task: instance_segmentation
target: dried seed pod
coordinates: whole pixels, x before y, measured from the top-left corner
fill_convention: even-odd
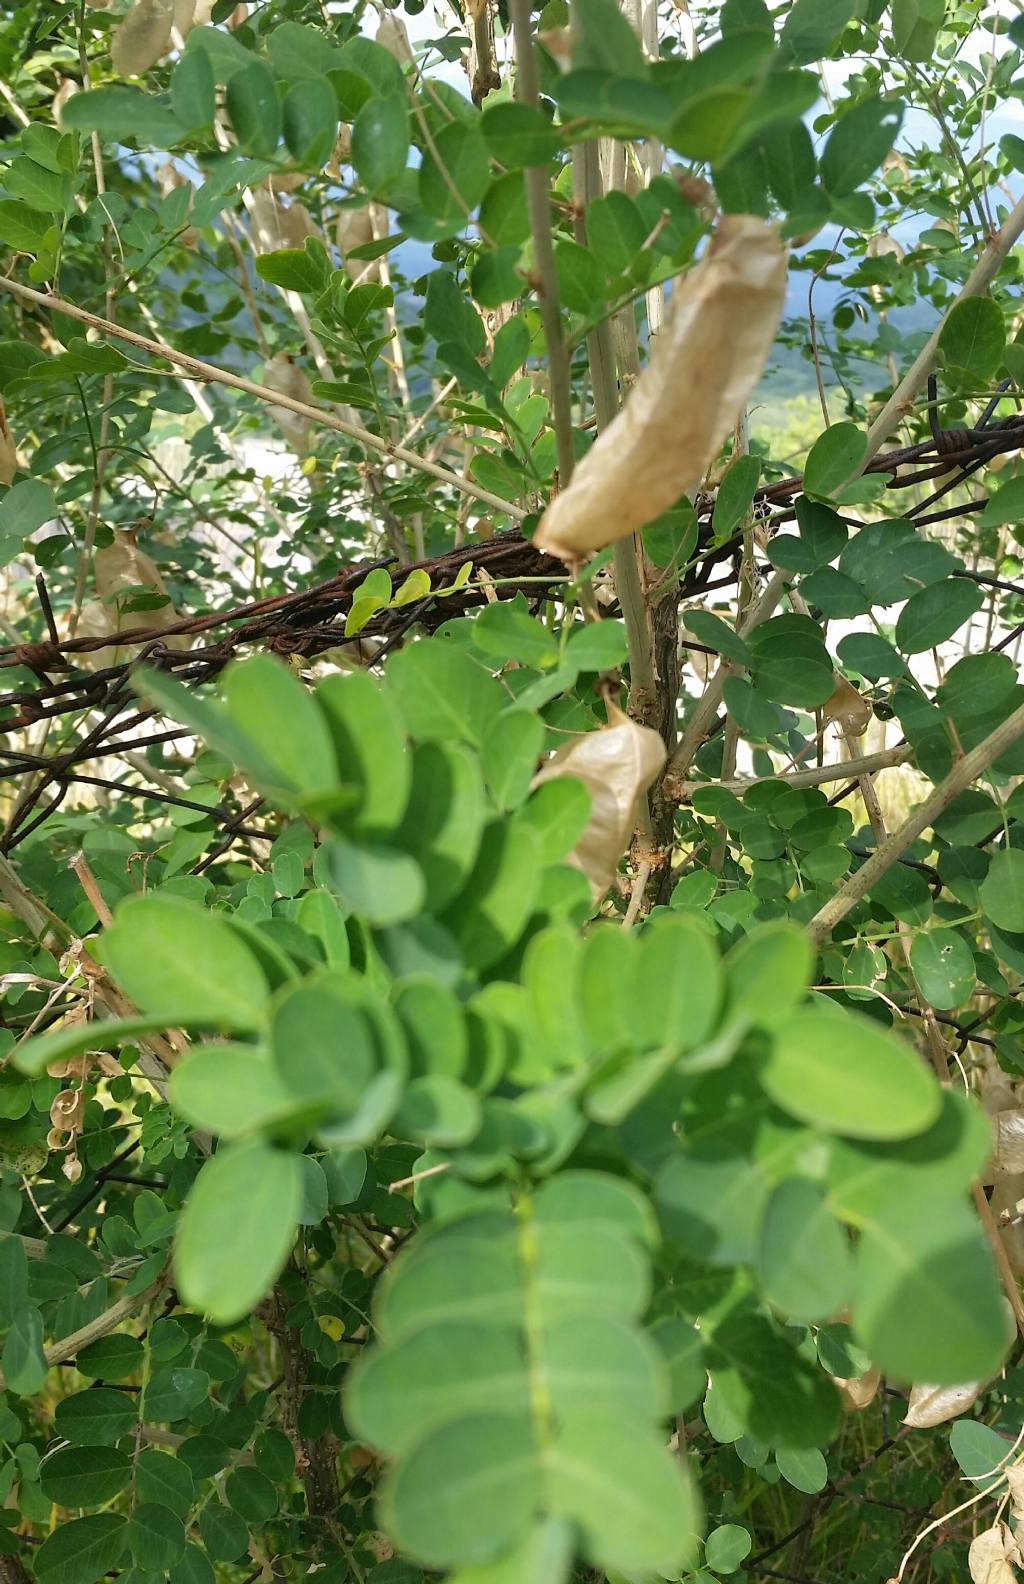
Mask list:
[[[534,540],[538,547],[570,561],[640,530],[698,485],[760,376],[772,346],[784,303],[787,277],[787,252],[774,230],[757,217],[731,215],[722,220],[703,259],[676,291],[650,360],[627,403],[578,466],[568,487],[548,504]]]
[[[910,1428],[924,1428],[934,1426],[954,1418],[967,1411],[977,1400],[983,1383],[974,1382],[955,1386],[914,1385],[910,1393],[907,1413],[902,1423]]]
[[[1018,1521],[1024,1518],[1024,1465],[1017,1463],[1005,1469],[1005,1475],[1010,1496],[1011,1510],[1013,1518]]]
[[[868,257],[894,256],[899,263],[905,256],[905,250],[896,238],[887,231],[882,231],[869,239],[866,250]]]
[[[249,208],[251,228],[257,251],[261,253],[275,251],[285,248],[302,248],[306,237],[320,234],[304,205],[296,201],[286,204],[267,188],[253,190]]]
[[[875,1368],[860,1376],[851,1378],[832,1377],[844,1406],[850,1411],[859,1412],[867,1408],[877,1395],[881,1380],[881,1372]]]
[[[341,180],[341,166],[349,161],[351,154],[351,127],[343,122],[339,129],[339,133],[334,150],[325,168],[328,175],[337,182]]]
[[[16,446],[7,421],[3,400],[0,397],[0,483],[10,485],[15,475],[18,465]]]
[[[894,175],[902,180],[909,179],[910,169],[905,157],[893,148],[884,158],[881,165],[882,174],[886,176]]]
[[[1024,1109],[999,1109],[992,1118],[995,1128],[995,1140],[991,1163],[992,1174],[1001,1177],[1024,1174]]]
[[[174,5],[172,27],[172,34],[176,35],[178,40],[183,42],[195,23],[196,0],[174,0]]]
[[[414,57],[408,33],[402,20],[391,13],[387,13],[381,20],[376,33],[376,42],[386,49],[402,67],[413,62]]]
[[[170,49],[175,7],[174,0],[136,0],[134,4],[114,31],[111,42],[111,58],[115,72],[121,77],[142,75]]]
[[[79,84],[70,78],[62,78],[59,83],[59,87],[51,102],[51,112],[55,123],[59,129],[63,130],[62,113],[70,98],[81,91]]]
[[[283,193],[290,194],[302,185],[306,179],[305,174],[300,172],[278,172],[269,176],[266,181],[267,188],[274,194]]]
[[[565,861],[582,870],[590,882],[595,906],[610,888],[619,862],[634,832],[639,801],[664,766],[667,751],[659,733],[636,723],[609,703],[607,725],[584,735],[557,752],[533,779],[533,788],[560,776],[572,775],[582,781],[591,795],[591,811],[585,830]]]
[[[305,373],[288,354],[278,353],[268,361],[264,368],[263,383],[268,389],[313,405],[314,399],[310,381]],[[286,408],[271,406],[267,411],[279,428],[286,443],[297,455],[304,456],[309,452],[312,421]]]
[[[352,280],[379,280],[379,262],[356,259],[349,260],[348,255],[351,250],[372,241],[375,236],[370,206],[342,210],[337,223],[336,234],[336,244],[346,272]]]
[[[1012,1268],[1017,1275],[1024,1275],[1024,1226],[1021,1219],[1024,1215],[1024,1174],[1020,1175],[1001,1177],[997,1179],[990,1198],[990,1207],[999,1227],[1001,1240]]]
[[[1015,1538],[1006,1524],[998,1522],[989,1529],[974,1538],[969,1546],[968,1565],[972,1584],[1019,1584],[1012,1564],[1021,1564],[1022,1558]]]
[[[179,619],[179,613],[169,601],[161,605],[138,609],[129,608],[140,591],[167,595],[164,579],[152,558],[138,546],[134,529],[119,532],[113,543],[97,551],[94,560],[94,581],[99,598],[83,606],[76,633],[80,637],[112,636],[139,628],[157,631]],[[117,662],[119,651],[107,648],[80,656],[81,662],[89,669],[99,669]],[[184,651],[192,645],[188,634],[176,634],[164,639],[168,648]]]
[[[872,711],[869,704],[849,681],[837,674],[835,690],[821,707],[824,721],[836,723],[846,735],[862,736],[872,718]]]

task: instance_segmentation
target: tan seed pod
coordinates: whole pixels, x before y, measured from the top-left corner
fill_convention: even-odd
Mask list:
[[[336,244],[346,272],[352,280],[379,280],[379,262],[356,259],[349,260],[348,255],[351,250],[374,240],[374,228],[370,207],[342,210],[337,223],[336,234]]]
[[[704,257],[674,293],[665,324],[656,339],[653,354],[625,406],[579,464],[568,487],[549,503],[535,537],[536,546],[571,562],[643,528],[700,483],[764,369],[781,317],[787,282],[787,252],[773,228],[754,216],[728,215],[720,223]]]
[[[178,42],[183,42],[193,26],[195,21],[196,0],[174,0],[172,27],[172,33]]]
[[[875,1368],[860,1376],[851,1378],[832,1377],[844,1406],[848,1411],[859,1412],[867,1408],[877,1395],[881,1381],[881,1372]]]
[[[998,1522],[989,1529],[974,1538],[969,1547],[968,1566],[972,1584],[1019,1584],[1012,1564],[1021,1564],[1021,1555],[1014,1537],[1006,1524]]]
[[[894,256],[900,263],[905,256],[905,250],[896,238],[887,231],[882,231],[869,239],[866,250],[867,256],[871,257]]]
[[[171,44],[171,34],[174,21],[174,0],[137,0],[114,31],[111,42],[111,59],[115,72],[122,77],[142,75],[167,52]]]
[[[633,837],[639,801],[662,769],[667,755],[659,733],[637,724],[612,704],[608,705],[608,724],[581,737],[557,751],[532,780],[533,788],[561,776],[573,776],[582,781],[591,795],[591,810],[585,830],[565,861],[582,870],[589,881],[595,906],[611,887],[619,861]]]
[[[1016,1521],[1020,1521],[1024,1516],[1024,1465],[1017,1463],[1004,1470],[1010,1497],[1012,1515]]]
[[[915,1385],[910,1392],[907,1413],[902,1423],[910,1428],[927,1428],[946,1422],[967,1411],[977,1401],[982,1385],[979,1381],[961,1385],[951,1386]]]
[[[910,169],[905,157],[896,150],[892,148],[882,161],[881,169],[884,176],[894,175],[903,180],[909,178]]]
[[[270,390],[310,404],[314,403],[312,388],[307,376],[288,354],[278,353],[268,361],[264,368],[263,383]],[[277,425],[287,445],[300,457],[309,453],[312,421],[286,408],[271,406],[268,410],[269,415]]]
[[[71,78],[61,78],[58,89],[51,102],[51,111],[54,121],[58,128],[63,130],[62,113],[70,98],[80,91],[80,85]]]
[[[404,22],[392,13],[388,13],[381,20],[376,33],[376,42],[386,49],[403,68],[414,60],[413,50]]]
[[[328,175],[336,181],[341,181],[341,166],[349,161],[351,154],[351,127],[343,122],[339,129],[339,133],[334,150],[325,168]]]
[[[3,400],[0,397],[0,483],[10,485],[16,473],[18,465],[16,446],[7,421]]]
[[[992,1118],[995,1128],[995,1141],[991,1164],[994,1175],[1002,1177],[1024,1174],[1024,1110],[1014,1108],[997,1111]]]
[[[869,704],[849,681],[837,674],[835,690],[822,707],[822,715],[825,721],[836,723],[845,734],[862,736],[872,718],[872,711]]]
[[[269,176],[266,181],[267,188],[273,193],[281,193],[290,194],[300,187],[306,179],[305,174],[300,172],[278,172]]]
[[[1016,1176],[1001,1177],[996,1180],[990,1199],[990,1208],[1000,1230],[1000,1237],[1012,1268],[1017,1275],[1024,1275],[1024,1210],[1024,1174]]]
[[[142,590],[167,596],[167,590],[162,575],[152,558],[138,546],[134,530],[120,531],[112,544],[97,551],[94,558],[94,582],[99,599],[89,602],[83,607],[76,631],[78,637],[98,637],[141,629],[157,631],[179,619],[179,614],[170,602],[149,608],[131,609],[132,598]],[[78,658],[88,669],[100,669],[115,663],[121,652],[107,648],[82,655]],[[164,639],[168,648],[184,651],[192,645],[188,634],[175,634]]]

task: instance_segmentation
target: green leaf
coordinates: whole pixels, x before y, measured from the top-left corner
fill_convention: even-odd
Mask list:
[[[333,88],[325,76],[314,76],[293,85],[285,96],[282,109],[284,141],[296,162],[305,169],[318,170],[329,160],[337,139],[338,121],[337,99]]]
[[[915,979],[924,999],[938,1010],[949,1011],[964,1004],[975,993],[976,969],[974,955],[966,941],[956,930],[939,928],[916,934],[911,945],[910,960]],[[1021,891],[1022,919],[1024,921],[1024,890]]]
[[[684,914],[662,916],[652,921],[641,938],[637,978],[637,999],[632,1018],[632,1036],[642,1048],[665,1049],[680,1055],[699,1046],[709,1035],[716,1022],[724,989],[720,960],[712,940],[696,919]]]
[[[855,0],[796,0],[786,19],[779,41],[779,52],[782,57],[800,64],[809,64],[820,60],[830,53],[830,48],[856,12]]]
[[[195,1498],[195,1484],[192,1473],[183,1460],[152,1448],[145,1448],[138,1455],[136,1462],[136,1493],[140,1502],[162,1504],[183,1519],[188,1516]],[[209,1389],[209,1379],[207,1378],[207,1393]]]
[[[222,696],[231,721],[283,779],[283,784],[296,787],[304,794],[318,794],[330,791],[340,779],[329,731],[307,690],[284,665],[265,655],[256,655],[227,667],[222,682]]]
[[[25,1246],[18,1236],[7,1235],[0,1242],[0,1328],[12,1325],[15,1316],[29,1301],[29,1269]]]
[[[426,895],[425,876],[413,857],[394,848],[380,845],[356,844],[337,839],[326,844],[322,850],[331,886],[349,910],[360,913],[373,925],[388,926],[413,918],[421,911]]]
[[[102,959],[134,1002],[170,1023],[205,1024],[228,1029],[254,1029],[262,1022],[269,987],[258,962],[224,917],[176,896],[151,894],[126,898],[118,907],[114,923],[102,936]]]
[[[32,1396],[41,1390],[49,1369],[43,1351],[43,1320],[39,1309],[33,1305],[24,1305],[17,1309],[10,1323],[0,1359],[0,1365],[7,1390],[21,1396]]]
[[[43,249],[48,233],[52,231],[52,223],[49,217],[33,210],[30,206],[12,199],[1,199],[0,204],[0,242],[6,246],[30,253],[38,253]]]
[[[94,1584],[111,1570],[119,1567],[127,1550],[128,1526],[125,1517],[112,1513],[98,1513],[60,1524],[34,1554],[34,1574],[39,1584]]]
[[[524,1418],[485,1412],[458,1420],[427,1436],[387,1480],[379,1497],[382,1519],[399,1549],[427,1567],[440,1568],[485,1561],[495,1556],[526,1527],[540,1502],[540,1471],[531,1427]],[[448,1499],[437,1501],[438,1487],[445,1491]]]
[[[761,1315],[738,1310],[714,1326],[707,1349],[709,1375],[716,1393],[747,1434],[776,1446],[802,1449],[826,1443],[833,1434],[839,1419],[839,1402],[831,1382],[817,1369],[808,1364],[791,1343]]]
[[[176,1111],[195,1127],[206,1129],[226,1138],[236,1138],[254,1131],[271,1128],[292,1116],[296,1109],[295,1099],[283,1085],[265,1054],[253,1046],[223,1043],[193,1048],[185,1059],[175,1067],[170,1079],[169,1096]]]
[[[893,0],[892,11],[893,41],[897,52],[904,61],[926,63],[932,60],[935,50],[938,32],[945,19],[946,8],[945,0]]]
[[[208,54],[198,50],[182,53],[171,74],[170,85],[171,107],[176,118],[185,129],[191,130],[212,125],[216,111],[215,80]]]
[[[1014,1459],[1012,1438],[976,1420],[961,1419],[951,1426],[949,1441],[951,1450],[964,1475],[980,1487],[990,1490],[1003,1489],[1003,1471]]]
[[[797,1119],[854,1138],[885,1140],[907,1138],[926,1129],[939,1113],[942,1093],[912,1045],[861,1015],[815,1005],[800,1010],[774,1026],[772,1047],[759,1065],[759,1081],[774,1101]]]
[[[806,461],[803,482],[806,493],[811,496],[830,496],[846,483],[863,462],[867,448],[867,436],[859,426],[851,423],[838,423],[825,430],[814,443]]]
[[[226,105],[232,127],[243,149],[255,156],[272,154],[277,146],[282,131],[282,112],[273,75],[265,64],[256,57],[250,57],[250,64],[232,74],[227,84]]]
[[[384,96],[372,98],[359,112],[352,127],[352,162],[361,183],[371,195],[385,192],[405,171],[410,143],[409,115],[404,92]]]
[[[163,148],[174,147],[181,139],[185,130],[174,112],[163,99],[147,94],[127,85],[114,85],[77,93],[61,110],[61,122],[64,127],[87,132],[96,131],[103,139],[114,142],[131,142]]]
[[[824,1489],[828,1481],[828,1468],[823,1454],[816,1448],[798,1450],[778,1448],[775,1454],[776,1463],[783,1478],[796,1489],[812,1495]]]
[[[538,843],[535,833],[525,825],[494,822],[484,830],[476,862],[461,892],[441,919],[461,947],[463,958],[469,968],[481,970],[496,962],[516,944],[530,917],[540,883]]]
[[[767,1204],[759,1240],[758,1265],[762,1288],[769,1302],[790,1319],[805,1321],[819,1321],[842,1309],[848,1299],[851,1276],[851,1258],[846,1234],[835,1220],[820,1189],[810,1181],[795,1177],[786,1179],[775,1188]]]
[[[1010,1340],[1003,1297],[994,1262],[977,1217],[962,1199],[909,1193],[890,1203],[863,1227],[858,1245],[852,1306],[855,1333],[880,1368],[901,1379],[951,1385],[970,1380],[985,1380],[999,1367]]]
[[[128,1453],[114,1447],[96,1446],[67,1446],[46,1457],[40,1467],[40,1481],[43,1492],[54,1503],[67,1508],[98,1506],[114,1498],[130,1483],[133,1471],[132,1461]]]
[[[6,492],[0,504],[0,534],[24,538],[56,517],[57,509],[53,493],[48,485],[37,479],[23,479]]]
[[[513,709],[504,712],[492,725],[485,738],[481,755],[482,768],[498,807],[507,810],[517,808],[527,797],[532,779],[537,770],[545,733],[544,724],[540,717],[526,710]]]
[[[984,912],[998,928],[1014,933],[1024,932],[1024,851],[1017,848],[1007,848],[993,854],[986,876],[979,889],[979,899]]]
[[[323,245],[315,238],[306,238],[302,249],[289,248],[275,250],[257,257],[255,261],[256,272],[259,277],[285,289],[310,294],[325,290],[330,280],[331,268]],[[325,382],[315,381],[313,385],[314,395],[334,396],[333,388],[325,391],[322,387]]]
[[[712,534],[716,543],[723,543],[730,538],[746,517],[750,509],[760,477],[761,465],[759,458],[752,455],[741,455],[733,461],[719,487],[712,516]]]
[[[427,153],[420,168],[418,187],[420,204],[426,213],[444,225],[463,224],[483,198],[490,181],[490,162],[486,144],[477,122],[452,121],[441,128],[434,138],[434,150]]]
[[[605,285],[603,272],[592,252],[574,241],[563,238],[555,243],[555,259],[560,296],[566,307],[587,316],[598,309],[604,298]]]
[[[972,297],[953,305],[942,326],[938,347],[940,360],[947,366],[968,371],[970,375],[981,381],[988,379],[1001,365],[1005,343],[1005,329],[1002,310],[990,297]]]
[[[895,626],[895,642],[904,654],[918,654],[944,643],[980,609],[984,602],[984,590],[970,579],[945,579],[921,589],[910,598],[900,613]]]
[[[992,491],[984,508],[978,517],[978,524],[984,527],[996,527],[1006,525],[1017,525],[1024,522],[1024,478],[1016,478]]]
[[[770,1029],[787,1016],[803,996],[812,976],[813,955],[805,933],[793,925],[781,922],[755,928],[731,950],[725,961],[726,979],[726,1023],[739,1022]]]
[[[128,1431],[136,1421],[136,1409],[134,1401],[123,1393],[107,1387],[94,1387],[62,1399],[56,1406],[54,1417],[55,1428],[60,1435],[75,1445],[113,1445]]]
[[[551,631],[528,612],[519,602],[498,601],[484,606],[473,627],[473,637],[478,648],[499,662],[515,660],[529,667],[543,669],[555,665],[559,657],[558,643]]]
[[[228,1324],[242,1318],[267,1292],[286,1259],[294,1240],[302,1194],[302,1177],[297,1157],[256,1142],[226,1147],[204,1165],[193,1186],[179,1224],[175,1250],[176,1282],[183,1301],[206,1313],[216,1324]]]
[[[183,1556],[185,1549],[185,1531],[181,1518],[166,1507],[156,1503],[144,1502],[136,1506],[129,1524],[128,1539],[134,1561],[139,1569],[156,1573],[166,1572]]]
[[[293,1100],[343,1116],[356,1112],[361,1097],[378,1067],[371,1028],[359,1008],[344,998],[339,984],[329,978],[319,981],[305,981],[285,991],[275,1007],[271,1031],[274,1069],[280,1084]]]
[[[873,174],[896,141],[902,123],[903,107],[898,101],[879,98],[866,98],[852,103],[849,109],[843,109],[829,136],[820,160],[821,180],[831,197],[840,199],[850,194]]]
[[[705,1541],[705,1559],[708,1567],[718,1574],[730,1574],[738,1569],[752,1548],[751,1535],[747,1529],[735,1524],[727,1524],[719,1526],[710,1532]],[[790,1457],[804,1455],[791,1453]]]
[[[648,71],[636,32],[614,0],[577,0],[574,22],[575,31],[572,62],[574,70],[605,69],[619,78],[636,78],[647,81]]]
[[[326,677],[316,688],[315,700],[326,719],[332,741],[334,756],[342,781],[359,789],[359,801],[350,813],[339,815],[334,823],[341,828],[371,838],[390,835],[402,819],[408,803],[412,769],[403,725],[389,688],[382,688],[368,672],[362,671]]]
[[[413,644],[394,655],[389,665],[388,680],[407,730],[417,741],[463,741],[479,746],[502,705],[502,690],[481,666],[440,639],[434,638]]]
[[[161,1012],[153,1016],[143,1016],[108,1022],[74,1023],[28,1040],[12,1054],[12,1061],[21,1071],[33,1075],[43,1073],[50,1064],[90,1049],[101,1049],[134,1041],[139,1035],[165,1028],[168,1021]]]
[[[627,657],[627,642],[625,625],[621,620],[605,619],[572,628],[566,649],[566,659],[571,664],[578,665],[580,672],[596,672],[614,669],[623,664]]]
[[[532,106],[520,103],[500,103],[484,108],[481,119],[482,131],[490,152],[508,170],[547,164],[558,153],[562,139],[542,111]]]

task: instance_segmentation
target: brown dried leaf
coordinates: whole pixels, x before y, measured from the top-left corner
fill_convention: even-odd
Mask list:
[[[998,1523],[974,1538],[969,1548],[968,1561],[970,1576],[974,1584],[1017,1584],[1016,1575],[1011,1564],[1020,1562],[1020,1554],[1011,1532],[1004,1523]]]
[[[837,674],[835,690],[822,707],[823,719],[836,723],[844,733],[857,736],[863,735],[872,718],[872,711],[869,704],[849,681]]]
[[[902,1423],[910,1428],[927,1428],[943,1423],[967,1411],[977,1399],[983,1383],[973,1382],[954,1386],[916,1385],[911,1389],[907,1413]]]
[[[844,1406],[848,1411],[859,1412],[868,1407],[878,1393],[881,1380],[881,1371],[873,1368],[862,1376],[850,1378],[832,1377]]]
[[[111,42],[111,59],[115,72],[121,77],[142,75],[167,52],[171,44],[171,34],[174,21],[174,0],[137,0],[114,31]]]
[[[533,787],[560,776],[571,775],[583,781],[591,796],[590,818],[580,840],[565,861],[582,870],[590,882],[594,903],[599,902],[611,885],[619,862],[633,835],[639,801],[664,766],[667,751],[659,734],[634,722],[613,705],[608,705],[608,725],[586,734],[558,751],[534,778]]]
[[[670,310],[651,357],[625,406],[579,464],[568,487],[549,503],[534,539],[538,547],[570,561],[641,529],[698,485],[736,421],[767,360],[783,310],[787,278],[787,251],[772,227],[754,216],[728,215],[720,223],[703,258],[673,294]]]

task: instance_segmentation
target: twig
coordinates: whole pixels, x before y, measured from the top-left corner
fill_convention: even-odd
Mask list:
[[[0,288],[51,312],[59,312],[167,361],[194,379],[221,384],[241,391],[270,406],[283,407],[322,426],[346,435],[371,450],[403,463],[479,500],[517,521],[527,515],[523,509],[445,467],[378,436],[362,426],[280,392],[273,391],[217,366],[184,354],[163,342],[146,337],[79,307],[53,294],[44,294],[6,277],[0,277]]]

